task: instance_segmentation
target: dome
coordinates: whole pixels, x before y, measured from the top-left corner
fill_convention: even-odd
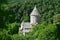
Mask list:
[[[39,15],[39,13],[36,7],[36,5],[30,15]]]

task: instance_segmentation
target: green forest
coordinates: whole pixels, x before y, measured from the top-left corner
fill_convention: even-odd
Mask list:
[[[60,40],[60,0],[0,0],[0,40]],[[23,20],[26,22],[29,22],[30,20],[30,14],[33,9],[36,4],[36,6],[41,16],[40,19],[40,23],[35,26],[31,31],[32,32],[30,32],[25,36],[23,36],[20,32],[19,34],[19,29],[20,25]]]

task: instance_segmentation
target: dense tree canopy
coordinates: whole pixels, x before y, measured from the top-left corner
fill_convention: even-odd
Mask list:
[[[60,26],[59,28],[60,24],[60,0],[0,0],[0,40],[60,40],[60,31],[59,33],[60,30]],[[39,12],[41,16],[40,21],[41,19],[40,24],[38,24],[34,27],[33,28],[30,33],[25,36],[21,35],[23,34],[18,33],[20,25],[23,20],[26,22],[30,21],[30,14],[32,11],[35,5],[36,5]]]

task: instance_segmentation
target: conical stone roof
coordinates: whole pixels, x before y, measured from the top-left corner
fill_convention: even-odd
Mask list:
[[[30,15],[39,15],[39,13],[36,7],[36,5]]]

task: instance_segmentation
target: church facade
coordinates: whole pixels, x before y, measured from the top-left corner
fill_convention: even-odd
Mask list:
[[[19,28],[19,32],[23,33],[23,35],[27,34],[29,31],[30,33],[30,31],[33,27],[34,26],[40,22],[40,15],[36,7],[36,5],[30,15],[30,22],[23,22],[21,23],[21,27]]]

